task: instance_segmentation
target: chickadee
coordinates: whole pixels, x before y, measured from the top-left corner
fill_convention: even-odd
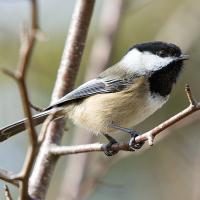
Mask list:
[[[37,115],[33,116],[34,125],[42,124],[49,114],[52,113],[52,109],[58,109],[57,116],[66,116],[72,120],[74,124],[76,124],[86,128],[97,134],[103,134],[111,141],[112,137],[109,137],[108,133],[111,134],[118,132],[120,130],[127,130],[120,127],[132,127],[141,122],[152,114],[162,106],[168,99],[172,89],[173,84],[174,85],[183,66],[183,61],[189,59],[188,55],[184,55],[179,47],[173,44],[159,41],[137,44],[130,48],[120,61],[100,74],[98,77],[83,84],[76,89],[66,95]],[[0,142],[26,129],[25,123],[28,119],[24,119],[0,130]]]

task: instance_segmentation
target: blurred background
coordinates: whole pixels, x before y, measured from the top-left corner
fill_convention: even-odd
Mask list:
[[[98,200],[102,199],[111,200],[132,199],[149,200],[170,199],[195,200],[200,198],[200,113],[195,113],[177,124],[157,137],[154,146],[149,149],[148,145],[143,149],[135,153],[121,152],[113,158],[104,157],[103,153],[95,153],[69,156],[60,158],[50,184],[47,200],[61,199],[66,200],[79,199]],[[184,89],[185,84],[189,83],[196,98],[200,100],[200,94],[199,90],[200,82],[200,2],[195,0],[97,0],[79,73],[77,80],[77,86],[85,80],[90,79],[106,67],[117,62],[130,47],[137,43],[155,40],[160,40],[174,43],[180,46],[190,57],[168,103],[151,117],[135,128],[137,131],[145,132],[185,108],[188,104]],[[43,33],[44,41],[37,41],[27,79],[29,93],[32,103],[40,107],[46,107],[49,103],[62,53],[67,32],[76,1],[72,0],[39,0],[39,13],[40,27]],[[20,31],[23,24],[29,24],[30,18],[30,5],[28,0],[0,0],[0,67],[13,69],[17,67],[20,43]],[[19,93],[16,83],[4,74],[0,74],[0,128],[22,118],[23,114]],[[18,172],[22,167],[28,143],[28,138],[24,132],[0,144],[0,168]],[[65,134],[62,144],[82,144],[97,141],[105,142],[103,138],[94,136],[85,132],[84,130],[75,128],[69,122],[70,132]],[[18,194],[16,188],[8,185],[15,200]],[[0,199],[4,199],[3,190],[4,182],[0,180]],[[127,136],[119,139],[128,140]]]

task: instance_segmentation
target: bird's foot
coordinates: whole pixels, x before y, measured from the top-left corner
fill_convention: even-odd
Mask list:
[[[138,135],[139,137],[139,134],[137,132],[133,131],[131,135],[131,139],[129,141],[129,146],[130,150],[134,151],[141,148],[144,144],[146,142],[136,142],[135,139]]]
[[[136,149],[140,149],[144,144],[146,142],[137,142],[136,143],[135,138],[140,135],[139,134],[138,132],[133,130],[133,129],[121,127],[116,124],[112,123],[111,124],[110,126],[113,128],[117,129],[121,131],[129,134],[130,136],[131,134],[131,139],[129,141],[129,146],[130,150],[135,151]]]
[[[104,152],[106,156],[112,156],[118,153],[120,151],[118,150],[113,150],[112,147],[113,144],[118,144],[118,143],[114,138],[107,134],[104,134],[104,135],[109,142],[109,143],[105,145],[105,147]]]

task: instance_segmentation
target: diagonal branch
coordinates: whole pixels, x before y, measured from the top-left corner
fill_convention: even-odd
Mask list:
[[[172,117],[159,125],[158,126],[136,138],[136,142],[139,142],[148,140],[149,144],[149,145],[153,145],[153,141],[155,136],[157,135],[162,131],[166,129],[184,118],[193,113],[199,110],[200,110],[200,103],[196,103],[196,101],[193,97],[191,90],[188,84],[187,84],[185,88],[186,93],[189,103],[190,103],[188,107],[182,111]]]
[[[12,200],[13,199],[11,195],[10,191],[7,185],[4,186],[4,191],[6,200]]]
[[[148,140],[149,145],[153,145],[154,138],[160,133],[164,130],[181,120],[185,118],[195,112],[200,110],[200,102],[196,102],[193,96],[190,88],[187,84],[186,87],[186,92],[188,99],[190,103],[188,107],[172,117],[154,128],[147,132],[136,137],[135,140],[137,142],[144,142]],[[80,145],[70,146],[51,146],[50,148],[50,152],[54,155],[58,156],[71,154],[84,153],[89,152],[104,151],[106,146],[105,144],[95,143],[93,144]],[[117,151],[131,151],[130,147],[129,146],[129,142],[127,143],[120,143],[112,145],[112,150]]]
[[[13,173],[9,171],[2,169],[0,169],[0,179],[5,181],[18,187],[19,187],[19,182],[20,181],[16,180],[16,174]]]

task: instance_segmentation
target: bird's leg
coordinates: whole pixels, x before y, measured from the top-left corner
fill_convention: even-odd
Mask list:
[[[44,110],[44,109],[37,107],[39,106],[33,105],[30,101],[29,103],[30,107],[34,110],[38,112],[43,112]]]
[[[106,144],[105,149],[104,151],[105,155],[110,156],[112,156],[118,153],[118,151],[114,150],[111,149],[111,148],[113,144],[117,144],[118,143],[113,137],[108,134],[103,134],[109,142],[110,143]]]
[[[113,123],[109,126],[112,128],[113,128],[123,131],[121,132],[129,133],[127,134],[131,135],[131,139],[129,141],[129,145],[130,149],[134,151],[134,150],[139,149],[143,146],[145,142],[140,142],[136,143],[135,139],[139,134],[138,132],[132,129],[128,128],[121,127]]]

